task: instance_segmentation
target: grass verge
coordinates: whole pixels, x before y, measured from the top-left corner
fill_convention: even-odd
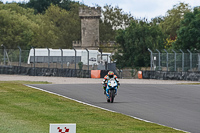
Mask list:
[[[23,81],[7,82],[0,82],[0,132],[3,133],[49,133],[49,123],[76,123],[77,133],[177,133],[182,132],[173,129],[155,124],[149,123],[134,119],[128,116],[103,110],[85,105],[76,102],[65,98],[34,89],[25,86],[22,84],[43,84],[47,82],[27,82]]]

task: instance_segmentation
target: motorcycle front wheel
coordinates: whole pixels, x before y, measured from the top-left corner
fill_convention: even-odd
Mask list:
[[[107,102],[110,103],[110,99],[108,98],[107,97]]]
[[[115,94],[114,90],[110,90],[110,102],[113,103],[114,101]]]

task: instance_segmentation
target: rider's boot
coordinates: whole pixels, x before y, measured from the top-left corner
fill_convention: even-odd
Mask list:
[[[106,94],[106,87],[104,87],[104,94]]]

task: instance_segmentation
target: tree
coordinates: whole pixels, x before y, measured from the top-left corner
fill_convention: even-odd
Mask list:
[[[105,43],[102,46],[101,44],[101,48],[104,49],[103,47],[107,47],[108,43],[105,42],[109,41],[107,42],[116,40],[115,39],[116,33],[118,29],[124,29],[129,26],[131,20],[133,20],[133,18],[130,14],[123,12],[123,10],[117,6],[115,7],[114,7],[110,5],[107,5],[103,7],[102,12],[102,16],[100,20],[100,41]]]
[[[38,13],[42,13],[52,4],[54,4],[55,5],[60,3],[62,1],[60,0],[31,0],[27,3],[27,7],[30,8],[34,8],[37,14]]]
[[[177,33],[178,35],[177,40],[174,44],[174,48],[181,49],[188,49],[192,50],[196,49],[200,49],[200,9],[195,7],[193,12],[186,13],[182,22],[181,23],[180,28]]]
[[[118,30],[117,37],[116,36],[117,43],[121,44],[120,45],[120,49],[119,49],[118,53],[116,53],[114,58],[117,59],[117,65],[119,68],[128,67],[136,68],[137,67],[147,67],[149,63],[149,53],[147,49],[149,48],[152,49],[159,49],[163,48],[163,44],[165,39],[160,27],[158,25],[154,24],[152,24],[152,25],[146,22],[141,21],[137,22],[138,21],[132,21],[130,26],[124,30]]]
[[[70,12],[60,8],[60,7],[53,5],[51,5],[46,11],[44,15],[40,16],[42,17],[42,23],[40,29],[38,33],[38,46],[48,47],[55,48],[72,48],[72,41],[76,40],[80,40],[80,22],[78,14],[73,13],[75,12]]]
[[[106,23],[110,23],[113,27],[111,28],[116,29],[121,29],[121,28],[123,29],[129,26],[131,20],[134,20],[132,16],[130,16],[132,15],[124,12],[123,11],[123,10],[117,6],[115,7],[110,6],[112,5],[107,5],[105,6],[104,7],[102,21],[106,21]]]
[[[162,16],[157,16],[159,17],[152,18],[150,23],[153,24],[159,24],[164,22],[164,17]]]
[[[61,0],[61,1],[58,5],[59,7],[68,11],[73,10],[74,6],[74,4],[80,5],[79,4],[79,2],[77,2],[69,0]]]
[[[102,41],[111,41],[115,40],[116,31],[112,29],[112,26],[109,22],[105,21],[104,22],[100,19],[99,31],[100,37],[99,36],[101,42]]]
[[[168,35],[171,40],[175,40],[177,36],[176,30],[177,31],[180,27],[180,23],[184,18],[184,14],[192,11],[191,10],[191,9],[189,5],[184,3],[180,3],[178,4],[173,6],[173,9],[167,11],[167,13],[165,17],[164,16],[164,21],[161,22],[160,25],[162,28],[164,33]]]
[[[27,8],[31,8],[35,9],[35,13],[37,14],[38,13],[43,13],[48,9],[51,4],[59,6],[59,7],[68,11],[69,11],[74,7],[70,5],[72,5],[76,3],[79,4],[79,2],[77,2],[69,0],[31,0],[27,3],[23,3],[25,2],[20,3],[20,1],[18,4],[23,7]]]
[[[8,48],[17,48],[17,46],[24,48],[30,47],[32,44],[32,40],[35,36],[36,35],[34,31],[34,29],[37,29],[38,27],[38,26],[35,22],[30,19],[32,18],[33,20],[34,12],[34,11],[29,9],[25,9],[21,7],[20,7],[15,3],[11,3],[13,4],[0,4],[0,34],[1,38],[0,39],[0,43],[5,45]]]

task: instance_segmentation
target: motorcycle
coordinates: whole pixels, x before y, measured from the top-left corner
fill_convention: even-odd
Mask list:
[[[114,101],[114,99],[117,94],[117,92],[118,84],[115,79],[110,79],[110,81],[109,79],[107,83],[106,94],[107,98],[107,102],[109,102],[113,103]]]

